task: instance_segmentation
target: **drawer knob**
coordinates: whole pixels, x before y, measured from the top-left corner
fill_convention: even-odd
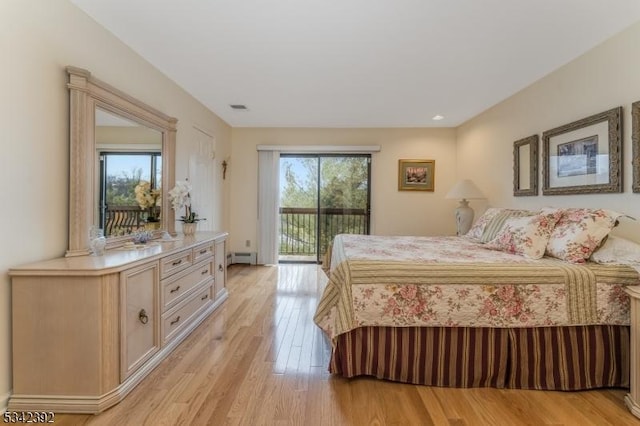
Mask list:
[[[204,254],[208,251],[205,249],[204,249],[200,251],[199,254]]]
[[[208,269],[205,269],[201,271],[201,275],[205,275],[209,273]]]
[[[220,265],[219,263],[218,269],[221,273],[223,271],[223,267],[221,263]]]
[[[203,301],[207,299],[208,298],[208,294],[206,294],[201,297],[201,301]]]
[[[179,291],[180,287],[179,285],[175,288],[170,290],[170,293],[174,293],[178,291]]]
[[[180,316],[177,316],[175,320],[171,321],[170,325],[174,325],[178,323],[180,320]]]
[[[142,324],[147,324],[149,319],[145,309],[141,309],[138,316],[139,320]]]
[[[180,265],[182,263],[182,259],[180,259],[178,260],[173,262],[172,265],[175,266]]]

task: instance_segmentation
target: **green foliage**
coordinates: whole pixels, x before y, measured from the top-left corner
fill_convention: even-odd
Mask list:
[[[181,216],[179,220],[185,223],[196,223],[200,221],[207,220],[204,218],[199,218],[197,213],[194,212],[190,210],[190,207],[185,207],[187,210],[187,214]]]
[[[313,157],[283,157],[281,163],[284,168],[284,181],[281,185],[281,207],[314,209],[314,213],[295,215],[285,215],[281,224],[281,234],[280,254],[316,254],[316,232],[318,228],[318,218],[315,212],[318,201],[321,209],[320,222],[320,254],[324,253],[328,245],[337,233],[368,233],[365,216],[365,212],[368,207],[368,157],[320,157],[320,191],[318,195],[318,159]],[[326,213],[326,209],[361,209],[360,213],[345,216],[342,211]]]
[[[330,157],[323,160],[321,174],[321,192],[320,203],[321,207],[336,208],[363,209],[367,207],[368,194],[367,187],[368,182],[367,177],[368,172],[367,169],[366,158],[358,157]]]
[[[106,178],[106,201],[107,205],[138,205],[135,195],[135,187],[140,182],[142,174],[142,168],[134,168],[129,172],[123,171],[121,175],[108,175]]]
[[[281,207],[304,207],[308,208],[315,207],[317,203],[317,158],[299,158],[293,159],[284,157],[282,163],[285,169],[285,184],[281,194]],[[302,166],[302,171],[298,170],[297,174],[294,168],[294,162]]]
[[[368,192],[368,178],[367,158],[361,157],[322,157],[321,162],[320,185],[320,208],[352,208],[363,209],[367,208]],[[295,172],[292,160],[284,156],[283,163],[285,170],[285,183],[281,195],[281,207],[316,207],[318,200],[317,184],[318,174],[318,163],[317,158],[296,158],[295,161],[302,166],[302,172]]]

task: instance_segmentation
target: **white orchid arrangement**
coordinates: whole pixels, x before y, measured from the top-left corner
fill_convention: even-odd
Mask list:
[[[168,195],[172,204],[172,208],[177,212],[183,209],[185,213],[179,220],[186,223],[193,223],[207,219],[198,218],[198,214],[192,210],[190,192],[192,190],[192,186],[186,181],[177,181],[175,187],[169,191]]]
[[[149,219],[153,219],[156,218],[156,211],[161,202],[161,190],[156,188],[152,188],[150,182],[143,180],[141,180],[135,188],[134,190],[136,201],[143,210],[148,209],[149,211]]]

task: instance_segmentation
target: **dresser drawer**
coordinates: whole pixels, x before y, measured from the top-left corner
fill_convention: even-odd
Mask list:
[[[162,315],[162,329],[163,343],[168,342],[193,320],[194,316],[202,309],[206,306],[212,303],[212,297],[213,287],[211,282],[205,287],[197,292],[175,308],[168,312]]]
[[[208,257],[213,256],[214,252],[214,242],[209,242],[197,246],[193,248],[193,262],[195,263],[199,261]]]
[[[175,274],[168,278],[161,281],[162,295],[162,311],[165,311],[179,301],[180,297],[192,289],[205,281],[213,279],[215,265],[213,257],[208,261],[204,261],[192,266],[185,270]]]
[[[161,279],[167,277],[171,275],[187,268],[193,264],[193,252],[190,248],[190,250],[185,250],[162,259],[161,262],[161,268],[160,275]]]

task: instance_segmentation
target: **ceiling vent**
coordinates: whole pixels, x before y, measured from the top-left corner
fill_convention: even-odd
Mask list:
[[[233,110],[244,111],[248,110],[247,106],[242,104],[230,104],[230,106]]]

